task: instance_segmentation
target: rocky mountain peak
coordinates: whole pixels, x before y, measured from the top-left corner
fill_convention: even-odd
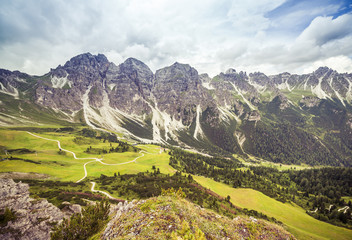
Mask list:
[[[236,72],[236,70],[232,68],[230,68],[224,73],[227,74],[235,74]]]
[[[188,64],[184,64],[177,62],[174,63],[174,64],[170,66],[170,68],[172,71],[176,71],[184,73],[186,73],[186,74],[191,76],[192,75],[198,75],[198,71],[194,68],[192,67]]]
[[[255,73],[250,73],[249,76],[251,79],[251,80],[260,85],[264,86],[270,84],[270,80],[269,77],[267,77],[264,73],[258,72],[253,72]]]
[[[200,73],[199,78],[202,83],[210,83],[211,81],[211,79],[208,74],[204,73],[202,74],[201,75]]]
[[[100,81],[106,77],[106,73],[108,69],[113,63],[109,62],[105,55],[101,54],[95,55],[90,54],[92,53],[85,53],[76,56],[72,58],[63,65],[65,66],[59,66],[55,69],[51,70],[50,74],[52,78],[66,78],[73,83],[81,83],[85,86],[90,84],[93,81]]]
[[[90,54],[92,53],[85,53],[76,56],[67,61],[64,66],[66,68],[76,68],[80,66],[85,66],[95,68],[99,68],[100,66],[109,64],[109,62],[105,55],[101,54],[95,55]]]
[[[134,80],[138,78],[140,82],[145,82],[149,84],[151,84],[154,76],[153,72],[150,69],[146,64],[139,60],[134,58],[129,58],[125,60],[125,62],[119,65],[119,69],[121,74],[124,74]]]
[[[323,76],[327,74],[330,74],[335,71],[331,69],[330,68],[325,66],[326,67],[320,67],[315,71],[312,73],[315,75],[318,77],[319,77]]]
[[[157,71],[155,75],[156,77],[156,83],[161,82],[167,82],[177,84],[187,84],[194,83],[197,85],[199,82],[198,71],[194,68],[187,64],[183,64],[176,62],[174,64],[168,67],[163,68]]]

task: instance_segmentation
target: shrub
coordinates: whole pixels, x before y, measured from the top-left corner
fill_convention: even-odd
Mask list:
[[[174,196],[180,198],[185,198],[186,196],[187,195],[183,192],[181,186],[177,191],[173,188],[170,188],[166,190],[162,189],[161,195],[164,196]]]
[[[16,217],[15,212],[7,207],[6,206],[4,213],[2,214],[0,214],[0,226],[6,226],[9,221],[12,221],[16,219]]]
[[[75,239],[79,240],[87,239],[95,234],[101,230],[107,222],[110,206],[109,202],[105,199],[99,203],[85,207],[82,211],[82,213],[77,213],[72,215],[70,219],[64,219],[60,225],[55,227],[53,232],[51,234],[51,239],[56,240],[71,240]]]

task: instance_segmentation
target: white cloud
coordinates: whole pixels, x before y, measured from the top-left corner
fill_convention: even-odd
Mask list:
[[[333,40],[340,39],[352,34],[352,14],[346,14],[334,19],[331,17],[322,17],[320,16],[315,18],[307,28],[301,34],[298,39],[301,41],[313,41],[320,46],[325,44]]]
[[[179,1],[155,0],[146,1],[138,0],[109,1],[87,0],[70,1],[54,0],[50,1],[42,0],[3,0],[0,16],[0,68],[23,71],[32,74],[43,74],[74,56],[83,52],[102,53],[117,65],[129,57],[138,58],[147,64],[153,71],[171,64],[176,61],[191,64],[201,73],[206,72],[212,76],[231,67],[247,71],[262,71],[269,74],[287,71],[299,73],[318,63],[336,57],[347,59],[352,56],[351,15],[346,14],[335,19],[324,16],[316,17],[305,30],[292,34],[287,34],[287,29],[276,27],[281,25],[293,29],[298,18],[304,22],[316,14],[333,12],[337,9],[335,5],[316,7],[310,11],[306,5],[297,5],[293,11],[287,16],[283,14],[276,18],[267,16],[269,12],[283,4],[284,0],[246,1],[216,0]]]
[[[312,65],[308,67],[303,70],[304,73],[310,73],[314,71],[318,68],[322,66],[328,66],[333,69],[341,73],[347,72],[350,73],[352,72],[352,59],[348,57],[341,55],[340,56],[332,57],[325,59],[316,61],[311,64]]]

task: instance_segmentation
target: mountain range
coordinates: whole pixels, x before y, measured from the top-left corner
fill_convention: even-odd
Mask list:
[[[268,76],[261,72],[248,73],[231,69],[212,78],[205,74],[199,74],[196,69],[187,64],[175,63],[153,73],[147,65],[137,59],[131,58],[117,66],[101,54],[95,55],[84,53],[73,58],[42,76],[34,76],[16,71],[0,70],[0,126],[17,126],[47,124],[71,125],[76,124],[87,125],[95,129],[116,132],[119,136],[140,142],[179,146],[214,156],[218,155],[232,157],[236,154],[240,156],[249,156],[278,163],[341,166],[352,166],[352,73],[339,73],[327,67],[321,67],[309,74],[301,75],[286,73]]]

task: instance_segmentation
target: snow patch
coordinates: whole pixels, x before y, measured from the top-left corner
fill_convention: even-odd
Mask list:
[[[348,90],[346,94],[346,100],[348,101],[352,101],[352,84],[351,80],[345,77],[345,79],[348,81],[349,85]]]
[[[89,102],[89,93],[92,87],[93,86],[89,86],[87,90],[82,97],[83,106],[84,118],[88,126],[98,130],[108,132],[105,129],[97,127],[92,123],[90,119],[94,119],[94,123],[107,129],[110,129],[124,134],[124,135],[138,139],[140,141],[147,143],[152,143],[153,141],[149,139],[140,138],[121,126],[122,121],[123,123],[122,117],[125,117],[131,120],[136,120],[136,118],[129,115],[119,110],[111,108],[109,103],[109,99],[107,94],[104,90],[103,95],[103,106],[99,110],[99,114],[92,108],[90,107]],[[137,123],[141,124],[139,119]]]
[[[165,141],[169,140],[169,134],[174,140],[178,141],[178,139],[174,131],[178,131],[186,127],[182,124],[181,120],[178,121],[171,117],[170,115],[163,111],[163,112],[158,109],[157,104],[154,108],[149,102],[145,101],[149,106],[152,110],[152,121],[153,131],[153,140],[158,142],[165,143]],[[161,133],[161,129],[163,129],[165,133],[164,138],[165,139],[162,138]]]
[[[193,137],[197,140],[198,140],[198,136],[204,137],[204,134],[201,128],[200,121],[200,116],[202,112],[201,111],[200,105],[197,105],[197,112],[196,121],[196,125]]]
[[[247,105],[252,109],[250,110],[255,110],[256,108],[244,97],[242,93],[237,87],[234,83],[230,82],[236,91],[242,98]]]
[[[307,84],[309,80],[310,76],[309,78],[308,76],[304,83],[304,90],[308,89],[307,88]]]
[[[248,82],[248,83],[256,89],[259,93],[263,93],[266,89],[266,86],[263,86],[256,83],[252,81],[251,80],[250,78]]]
[[[135,94],[132,100],[134,102],[138,101],[141,97],[137,94]]]
[[[340,101],[343,105],[345,108],[346,106],[343,99],[339,93],[333,88],[332,84],[333,78],[331,78],[331,81],[330,79],[329,84],[331,88],[334,92],[336,96]]]
[[[321,85],[322,81],[326,74],[323,77],[319,78],[319,82],[313,89],[313,86],[311,86],[311,92],[317,96],[317,97],[321,99],[325,99],[327,98],[331,99],[331,97],[326,93],[324,91],[321,87]]]
[[[287,89],[289,92],[293,92],[291,91],[294,90],[295,87],[292,88],[292,90],[289,84],[288,85],[287,79],[284,79],[284,82],[280,83],[282,84],[277,85],[277,88],[281,90]]]
[[[72,82],[67,79],[67,76],[62,78],[59,78],[55,76],[53,77],[51,77],[51,81],[53,89],[54,88],[63,88],[67,83],[70,87],[72,86]]]
[[[239,132],[236,131],[235,134],[236,137],[240,147],[242,151],[243,152],[244,152],[243,147],[243,145],[246,139],[245,135],[243,133]]]
[[[230,106],[229,106],[225,104],[225,106],[223,107],[218,106],[218,110],[219,110],[221,114],[220,116],[221,120],[225,121],[225,122],[229,123],[229,121],[231,118],[236,120],[236,122],[240,124],[241,122],[241,120],[237,115],[230,111]]]
[[[209,84],[211,83],[209,82],[202,82],[202,86],[207,89],[210,90],[215,90],[215,88]]]
[[[111,90],[113,90],[116,85],[115,83],[110,83],[109,85],[108,83],[108,88]]]
[[[19,94],[17,89],[14,87],[10,85],[9,84],[7,89],[0,81],[0,92],[14,97],[16,99],[20,98],[19,97]]]

